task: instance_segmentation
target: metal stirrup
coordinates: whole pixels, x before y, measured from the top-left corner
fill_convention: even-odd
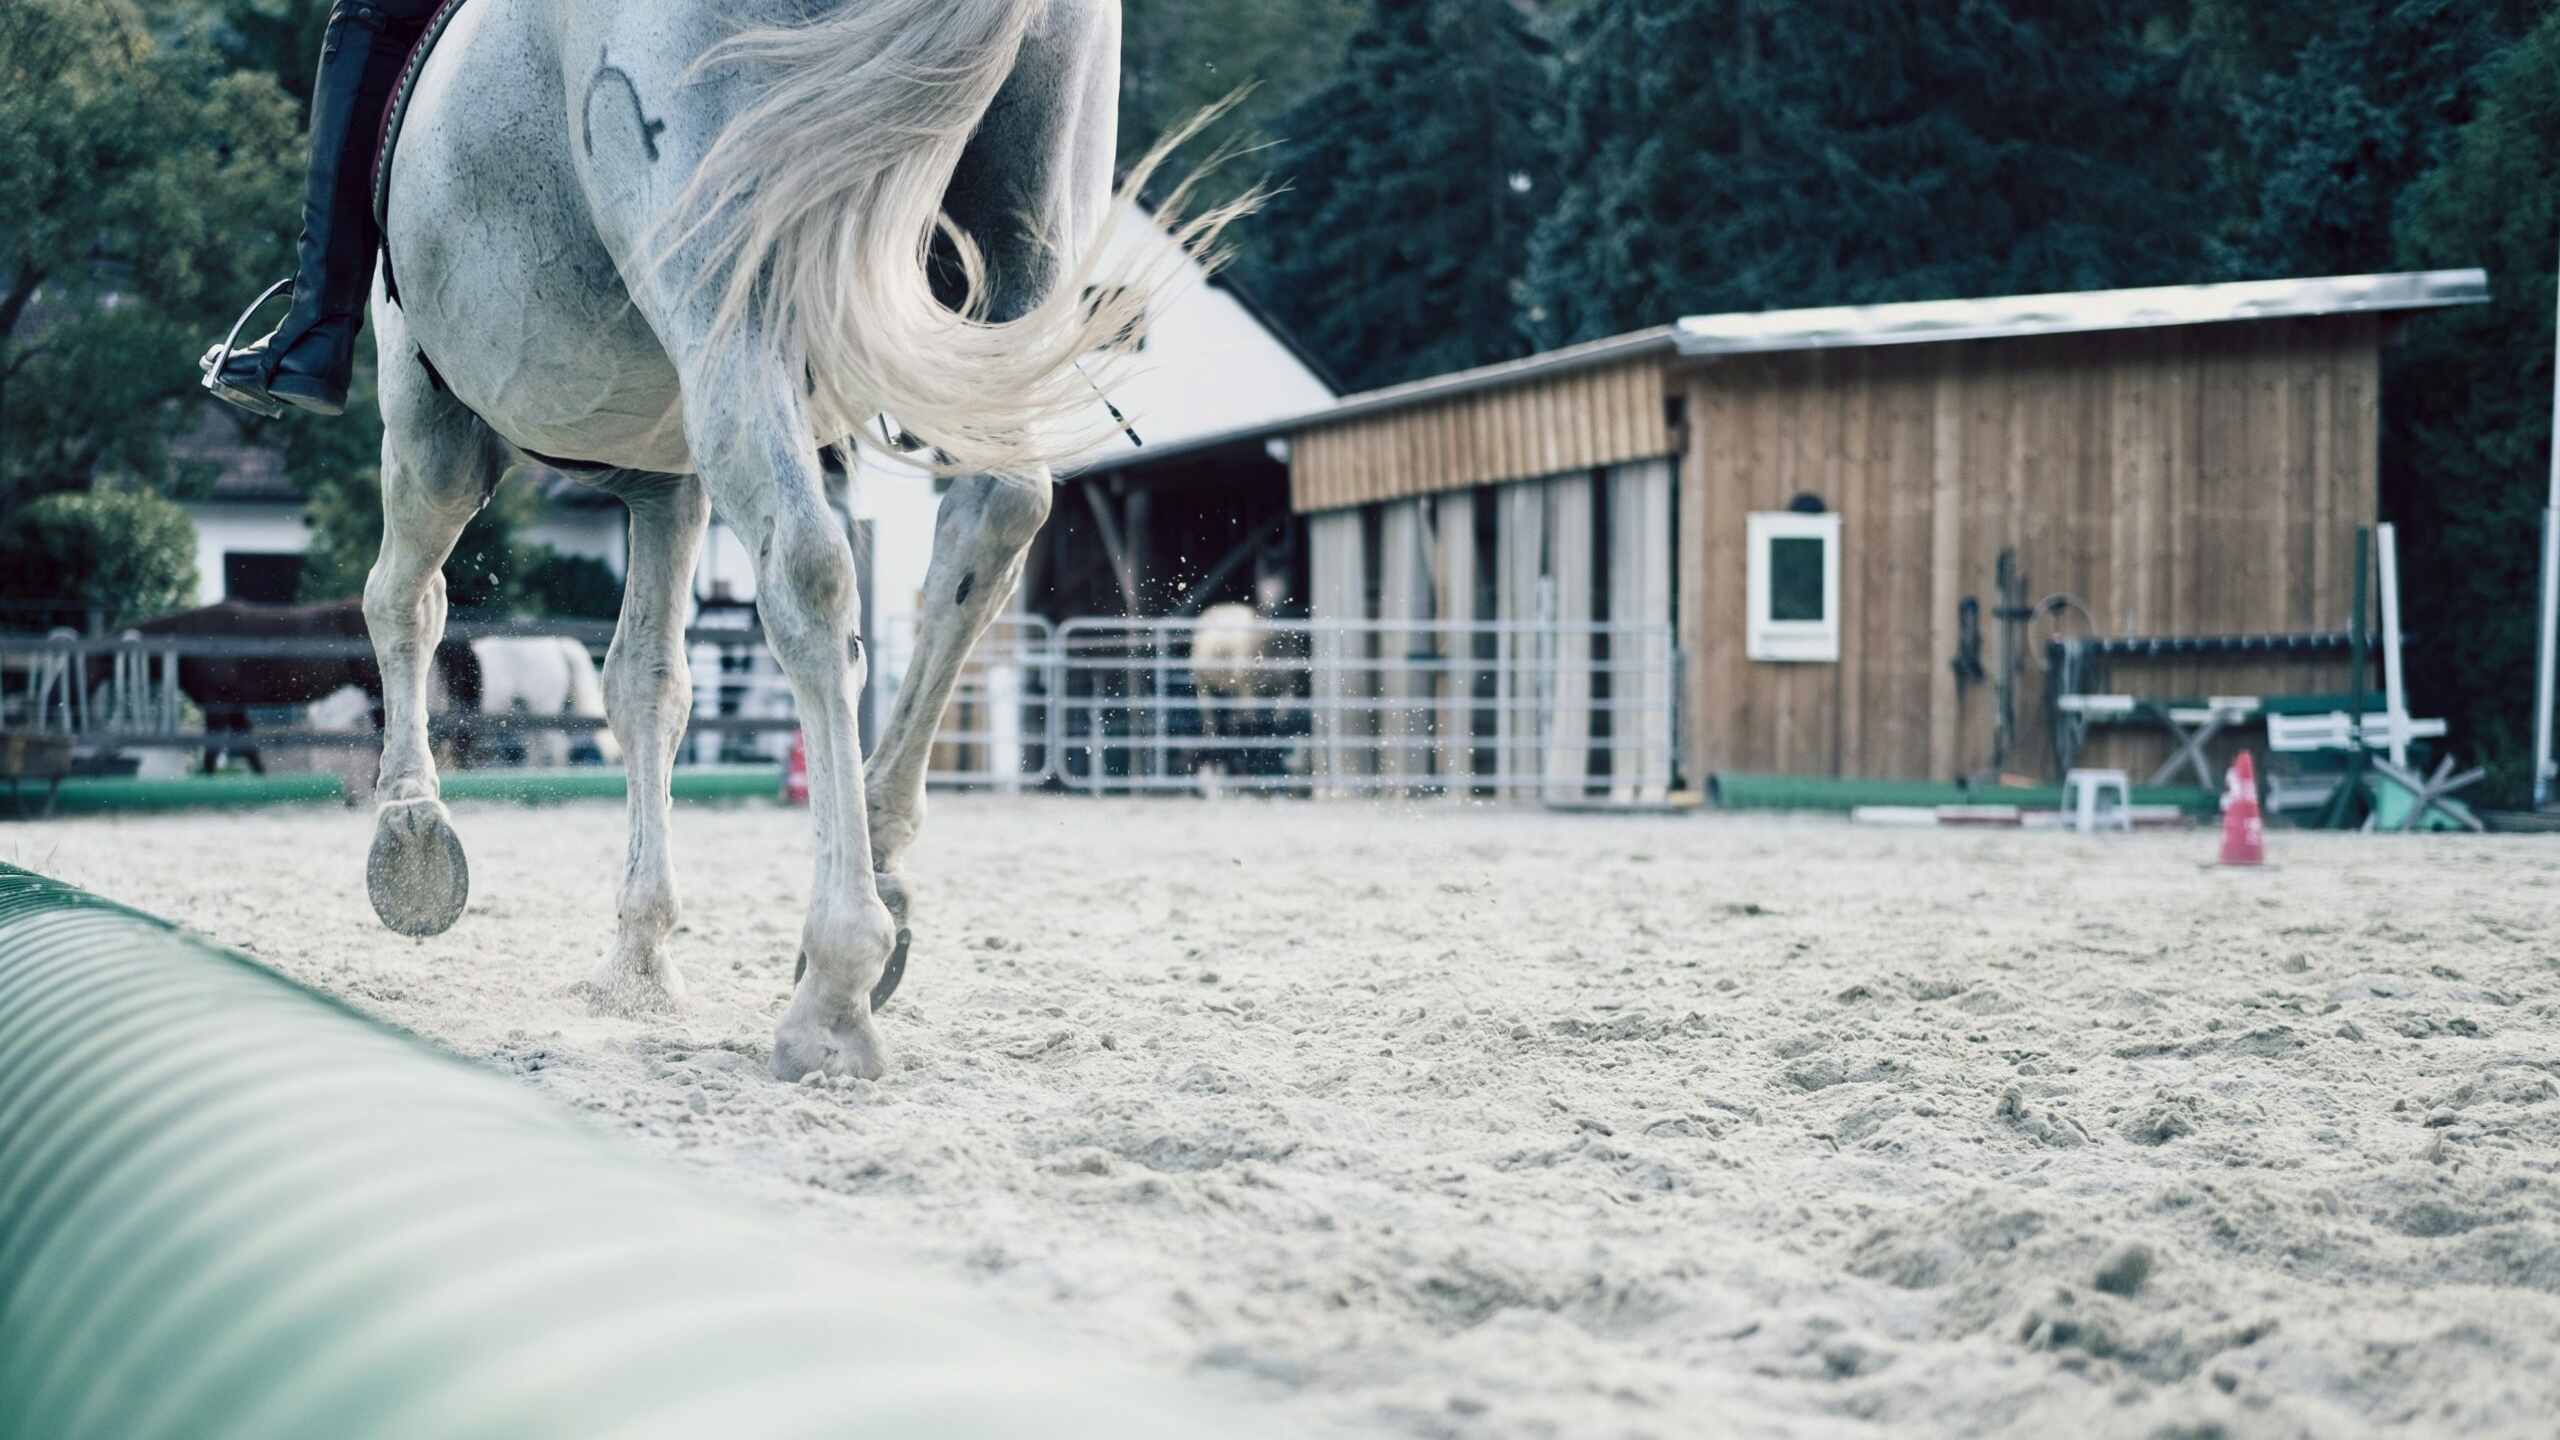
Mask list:
[[[281,415],[284,406],[272,396],[234,386],[223,377],[223,372],[234,353],[238,336],[256,312],[278,294],[292,290],[295,281],[289,277],[268,287],[243,311],[224,340],[204,361],[203,388],[229,403],[270,418]]]

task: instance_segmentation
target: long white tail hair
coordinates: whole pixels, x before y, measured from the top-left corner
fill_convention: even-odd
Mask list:
[[[939,468],[957,472],[1017,471],[1081,455],[1115,430],[1097,392],[1123,367],[1152,301],[1175,276],[1186,251],[1214,266],[1216,233],[1255,202],[1250,197],[1183,219],[1197,176],[1156,209],[1179,243],[1166,260],[1105,278],[1101,226],[1138,195],[1170,152],[1211,116],[1167,138],[1132,171],[1091,235],[1073,237],[1076,263],[1056,265],[1049,295],[1019,319],[990,322],[988,275],[977,247],[942,214],[941,203],[972,133],[1014,67],[1025,38],[1051,0],[858,0],[802,24],[744,31],[701,59],[697,71],[742,64],[757,77],[754,98],[716,141],[657,240],[660,263],[684,246],[707,258],[702,279],[719,288],[714,347],[751,328],[804,374],[817,438],[879,446],[878,415],[940,452]],[[958,255],[966,293],[955,309],[935,296],[927,261],[939,235]]]

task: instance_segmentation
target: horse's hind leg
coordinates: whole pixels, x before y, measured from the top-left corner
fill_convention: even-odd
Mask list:
[[[1098,224],[1110,199],[1118,83],[1119,6],[1093,0],[1057,0],[1026,40],[1014,72],[964,153],[946,200],[946,210],[979,244],[987,267],[991,318],[1000,321],[1024,314],[1043,299]],[[971,651],[1013,593],[1025,552],[1051,510],[1051,475],[1044,469],[1030,474],[960,477],[941,503],[914,651],[869,770],[870,826],[882,892],[904,924],[907,893],[899,862],[921,826],[932,740]]]
[[[368,891],[378,917],[395,932],[416,936],[439,934],[458,920],[468,893],[467,866],[443,804],[428,732],[428,673],[443,634],[447,604],[441,567],[470,518],[484,505],[500,474],[503,458],[494,437],[463,406],[430,387],[406,357],[395,314],[384,316],[382,325],[384,438],[381,479],[385,524],[381,551],[365,585],[364,612],[382,677],[384,720],[375,841],[367,865]]]
[[[796,398],[798,378],[790,362],[750,325],[718,352],[697,340],[681,360],[688,440],[715,509],[756,555],[759,615],[765,636],[793,689],[807,749],[816,867],[793,996],[777,1028],[772,1070],[783,1080],[816,1073],[877,1078],[886,1073],[885,1050],[873,1019],[871,994],[890,958],[894,929],[874,885],[855,706],[865,671],[852,545],[825,501],[811,427]],[[681,315],[662,322],[672,328],[700,323]]]
[[[960,477],[941,502],[912,657],[868,771],[869,827],[882,894],[904,928],[907,894],[899,872],[902,855],[921,827],[925,804],[926,774],[936,732],[974,646],[1009,599],[1020,576],[1024,555],[1050,511],[1051,476],[1045,469],[1028,475]]]
[[[607,718],[623,750],[627,780],[630,841],[613,945],[594,978],[590,1003],[601,1013],[627,1014],[679,1006],[685,995],[681,976],[664,946],[678,919],[679,902],[668,837],[672,764],[688,723],[692,699],[684,636],[694,566],[710,513],[702,482],[692,477],[619,475],[609,486],[629,508],[629,560],[620,617],[602,677]]]

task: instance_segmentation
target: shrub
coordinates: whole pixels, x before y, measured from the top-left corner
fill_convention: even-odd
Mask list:
[[[47,628],[58,625],[111,629],[194,603],[198,587],[194,526],[181,507],[150,492],[105,490],[49,495],[17,508],[0,526],[0,599],[9,602],[11,628]]]

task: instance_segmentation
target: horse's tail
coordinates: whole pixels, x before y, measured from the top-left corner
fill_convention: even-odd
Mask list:
[[[1179,228],[1175,259],[1146,273],[1099,277],[1100,234],[1070,237],[1083,257],[1028,314],[991,321],[987,276],[975,246],[943,217],[941,205],[967,142],[1013,68],[1028,33],[1052,0],[875,0],[840,7],[806,24],[750,31],[724,42],[700,63],[704,72],[742,65],[758,77],[750,100],[710,150],[657,249],[700,247],[707,283],[719,287],[714,346],[753,326],[805,377],[818,436],[880,445],[870,422],[881,414],[940,451],[949,471],[1016,471],[1081,454],[1113,430],[1081,360],[1103,350],[1114,365],[1186,249],[1199,254],[1241,206],[1218,207]],[[938,236],[956,250],[967,291],[956,308],[937,299],[927,266]],[[1136,169],[1118,198],[1130,200],[1183,132]]]

